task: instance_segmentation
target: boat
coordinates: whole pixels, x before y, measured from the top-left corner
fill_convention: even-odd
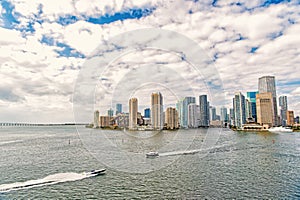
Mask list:
[[[293,132],[293,130],[291,128],[287,127],[271,127],[273,128],[269,128],[268,131],[271,132],[275,133],[286,132]]]
[[[96,176],[100,175],[105,174],[106,169],[101,169],[99,170],[93,170],[89,172],[87,173],[91,175],[96,175]]]
[[[150,152],[146,153],[146,155],[147,158],[151,158],[154,157],[152,158],[157,157],[159,156],[159,153],[157,152]]]

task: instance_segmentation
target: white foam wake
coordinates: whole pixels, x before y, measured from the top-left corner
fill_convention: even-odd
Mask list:
[[[9,141],[1,141],[0,143],[0,147],[2,145],[16,143],[24,141],[22,140],[13,140]]]
[[[25,181],[26,182],[19,182],[7,184],[4,184],[0,185],[0,193],[3,193],[8,192],[14,190],[18,190],[31,188],[49,185],[51,185],[64,182],[75,181],[81,180],[86,178],[96,176],[95,174],[91,174],[86,172],[82,173],[59,173],[47,176],[47,177],[41,179]]]

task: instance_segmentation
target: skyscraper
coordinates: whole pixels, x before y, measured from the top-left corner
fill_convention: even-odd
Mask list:
[[[280,114],[281,124],[282,126],[286,126],[287,124],[287,113],[288,109],[287,100],[287,96],[280,96],[279,98]]]
[[[252,117],[256,123],[257,119],[256,108],[256,94],[258,94],[257,90],[256,92],[247,92],[247,99],[249,103],[248,102],[246,113],[248,113],[248,116],[246,117]]]
[[[199,123],[200,111],[200,107],[194,103],[192,103],[188,105],[188,127],[191,128],[197,128]]]
[[[272,94],[273,102],[273,118],[274,124],[272,125],[278,125],[278,119],[277,102],[276,92],[275,77],[273,76],[264,76],[259,78],[259,83],[258,85],[259,93],[265,93],[270,92]]]
[[[144,108],[144,117],[146,118],[150,118],[150,108],[146,108],[145,110]]]
[[[113,117],[113,114],[114,112],[112,108],[111,108],[107,111],[107,115],[110,117]]]
[[[207,100],[207,95],[200,95],[199,98],[200,115],[200,117],[199,126],[204,127],[208,127],[209,125],[209,104]]]
[[[223,123],[228,121],[227,116],[227,108],[225,107],[221,107],[220,112],[220,118]]]
[[[245,98],[243,94],[240,92],[236,92],[233,100],[234,116],[234,122],[236,127],[241,128],[243,124],[247,123],[246,122],[245,102]]]
[[[294,124],[294,112],[292,111],[287,111],[287,126],[293,126]]]
[[[178,127],[178,113],[176,109],[171,107],[169,107],[166,109],[165,116],[165,120],[166,128],[169,129],[177,129]]]
[[[216,114],[216,108],[212,106],[209,106],[210,121],[215,121],[217,119]]]
[[[135,129],[137,128],[138,106],[138,99],[136,98],[131,98],[129,101],[129,129]]]
[[[161,130],[163,127],[163,97],[161,93],[159,92],[155,93],[152,93],[151,98],[151,122],[154,129]]]
[[[273,99],[271,91],[266,93],[260,93],[256,95],[256,99],[257,115],[257,123],[259,123],[261,125],[267,125],[270,127],[274,126],[274,114]]]
[[[99,115],[99,111],[98,110],[94,112],[94,128],[98,128],[99,126],[99,119],[100,121]]]
[[[116,115],[120,113],[122,113],[122,104],[118,103],[116,105]]]
[[[195,97],[185,97],[183,101],[181,109],[182,109],[181,112],[181,127],[186,128],[188,127],[188,105],[192,103],[196,103],[196,101]]]

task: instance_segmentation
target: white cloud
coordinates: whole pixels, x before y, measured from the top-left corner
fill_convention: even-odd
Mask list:
[[[257,90],[257,79],[264,75],[275,75],[278,82],[299,80],[300,63],[299,50],[300,43],[299,36],[300,29],[299,6],[291,3],[282,3],[264,8],[257,8],[248,13],[244,8],[254,8],[262,4],[261,0],[249,1],[240,1],[244,6],[232,5],[233,1],[217,1],[217,7],[210,7],[211,1],[167,1],[126,1],[122,0],[110,1],[66,1],[60,2],[27,0],[29,1],[11,1],[15,6],[15,12],[19,12],[24,16],[19,19],[23,25],[36,17],[40,3],[44,13],[38,18],[44,20],[43,24],[34,23],[35,31],[24,38],[19,31],[0,28],[0,75],[1,81],[0,86],[13,88],[10,99],[16,100],[19,96],[20,103],[13,103],[10,109],[15,113],[22,110],[27,111],[31,108],[38,114],[38,110],[44,110],[45,114],[52,114],[70,111],[70,101],[74,83],[80,67],[83,63],[84,59],[59,57],[55,51],[62,48],[39,43],[44,35],[57,41],[63,43],[88,56],[99,45],[104,43],[114,36],[124,32],[147,27],[159,27],[178,32],[190,38],[196,42],[203,48],[205,53],[212,58],[218,54],[215,64],[224,85],[225,93],[229,95],[225,104],[230,106],[233,92],[240,90],[244,92]],[[80,17],[81,15],[96,16],[120,11],[128,8],[158,6],[156,10],[149,16],[139,19],[134,19],[99,25],[89,23],[82,20],[72,24],[64,26],[57,23],[58,16],[71,15]],[[156,60],[165,60],[172,69],[184,69],[178,59],[166,54],[158,54],[148,51],[126,56],[119,60],[133,65],[152,63],[154,66]],[[299,85],[286,87],[279,84],[278,89],[278,94],[289,94],[290,108],[300,115],[299,93]],[[117,82],[120,75],[127,72],[124,65],[116,65],[115,71],[108,73]],[[0,107],[2,112],[8,113],[7,105],[11,105],[7,100],[0,100]],[[197,86],[197,78],[187,72],[181,75],[188,78]],[[282,35],[274,39],[269,36],[282,32]],[[252,47],[259,47],[254,54],[249,53]],[[293,20],[294,24],[290,24],[288,20]],[[69,120],[73,117],[68,114]],[[44,101],[48,102],[46,108]],[[242,36],[242,40],[237,40]],[[61,120],[62,116],[57,117]]]

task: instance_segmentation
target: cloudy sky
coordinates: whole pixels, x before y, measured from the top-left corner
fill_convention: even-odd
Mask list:
[[[288,95],[289,110],[294,110],[296,115],[300,115],[300,4],[298,0],[250,0],[233,1],[229,0],[175,0],[171,1],[157,0],[98,0],[63,0],[59,1],[39,0],[2,0],[0,6],[0,114],[0,121],[25,122],[74,122],[73,106],[74,88],[76,84],[77,78],[85,64],[98,47],[99,54],[103,53],[99,47],[109,43],[111,38],[129,31],[134,31],[144,28],[157,28],[164,30],[173,31],[185,36],[199,45],[211,61],[216,73],[223,84],[223,92],[226,99],[221,102],[216,102],[217,106],[224,105],[230,107],[233,94],[237,91],[245,92],[257,90],[258,78],[265,75],[272,75],[276,76],[277,95]],[[115,60],[107,70],[100,74],[94,74],[99,80],[99,84],[95,88],[102,84],[109,87],[127,84],[124,78],[132,70],[137,70],[136,66],[152,66],[157,65],[157,71],[166,74],[165,70],[160,70],[160,66],[166,66],[180,74],[179,79],[188,80],[188,85],[192,87],[200,86],[195,91],[200,94],[209,92],[203,83],[206,78],[195,77],[188,69],[191,64],[181,56],[174,55],[170,52],[162,52],[158,50],[145,50],[147,51],[129,53]],[[101,90],[96,91],[94,105],[99,105],[103,98]],[[133,89],[127,94],[145,94],[147,91]],[[92,114],[80,120],[88,122],[92,120]],[[116,44],[109,47],[110,51],[121,48]],[[163,78],[165,82],[172,82],[172,76]],[[145,88],[156,88],[148,85]]]

